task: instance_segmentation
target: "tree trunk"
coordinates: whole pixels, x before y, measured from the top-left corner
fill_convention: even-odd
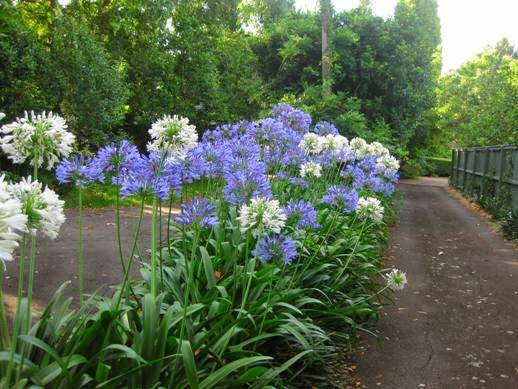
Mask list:
[[[330,61],[329,38],[329,19],[331,11],[331,0],[320,0],[320,6],[322,22],[322,60],[321,58],[322,66],[322,78],[323,94],[328,96],[331,92],[331,86],[332,82],[331,77],[331,65]]]

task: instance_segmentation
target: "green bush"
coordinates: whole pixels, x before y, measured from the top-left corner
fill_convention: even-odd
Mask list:
[[[400,176],[403,178],[416,178],[422,175],[422,167],[420,163],[417,161],[412,159],[406,161],[401,164],[400,172]]]
[[[423,166],[422,175],[429,176],[448,177],[451,173],[451,163],[452,163],[451,159],[446,158],[430,157],[425,157],[423,162]]]

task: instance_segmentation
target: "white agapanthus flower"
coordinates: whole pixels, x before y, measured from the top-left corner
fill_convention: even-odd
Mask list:
[[[369,154],[369,145],[364,139],[360,138],[354,138],[350,141],[349,145],[356,159],[362,159]]]
[[[383,220],[384,208],[381,203],[377,198],[371,197],[360,197],[358,201],[357,209],[356,210],[359,216],[363,218],[371,218],[374,222],[378,223]]]
[[[400,165],[398,160],[392,156],[388,155],[382,155],[376,159],[376,164],[378,168],[382,171],[393,172],[397,172],[399,169]]]
[[[407,284],[407,280],[406,275],[405,273],[397,269],[392,269],[386,276],[385,274],[385,279],[388,287],[393,290],[400,290],[404,289],[405,285]]]
[[[286,216],[278,201],[279,200],[258,197],[251,200],[249,205],[245,204],[241,206],[238,219],[242,234],[251,229],[254,236],[258,236],[265,232],[271,231],[279,233],[285,224]]]
[[[39,230],[50,238],[55,239],[58,235],[59,230],[65,220],[64,210],[63,212],[64,201],[60,200],[57,194],[47,187],[43,189],[41,183],[37,181],[32,181],[30,177],[24,179],[18,183],[11,185],[10,189],[13,197],[19,200],[22,206],[22,210],[27,217],[27,224],[30,231],[34,233]]]
[[[323,151],[324,147],[324,138],[314,133],[306,133],[301,141],[300,140],[299,146],[304,152],[307,155],[315,155],[319,154]]]
[[[308,178],[312,177],[317,178],[321,177],[322,173],[322,167],[320,164],[313,162],[308,162],[303,164],[302,164],[300,168],[300,176],[303,178]]]
[[[0,120],[1,120],[6,116],[5,113],[1,112],[0,113]]]
[[[2,263],[13,260],[13,252],[18,246],[18,241],[20,238],[20,233],[27,231],[27,216],[22,213],[22,205],[20,201],[12,196],[9,184],[4,181],[4,176],[0,176],[0,260]]]
[[[67,130],[67,125],[64,119],[58,115],[51,113],[53,112],[36,114],[31,110],[30,116],[26,111],[24,116],[11,123],[2,126],[0,132],[2,135],[0,139],[0,146],[2,149],[14,163],[20,164],[28,160],[33,166],[36,160],[36,166],[41,167],[45,162],[47,169],[51,169],[61,158],[66,158],[71,153],[73,145],[75,141],[75,136]]]
[[[368,145],[367,150],[367,154],[371,156],[389,156],[390,154],[389,150],[382,145],[381,143],[377,142],[373,142]]]
[[[169,161],[184,159],[188,151],[196,146],[198,142],[198,136],[195,125],[189,124],[189,119],[183,117],[167,115],[153,123],[149,133],[152,139],[147,146],[148,150],[157,152],[162,151],[167,147],[168,157]]]
[[[334,135],[329,133],[328,135],[324,136],[322,140],[324,150],[330,151],[333,155],[337,155],[343,152],[349,146],[349,142],[347,138],[343,136],[338,134]]]

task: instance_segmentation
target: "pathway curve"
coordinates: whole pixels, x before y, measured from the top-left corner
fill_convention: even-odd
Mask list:
[[[404,196],[399,223],[393,231],[392,244],[386,254],[388,264],[406,271],[409,282],[406,289],[396,295],[395,306],[385,310],[377,328],[379,335],[378,342],[372,337],[364,341],[352,357],[357,369],[355,387],[404,389],[409,388],[518,388],[518,250],[491,230],[485,222],[448,195],[440,180],[402,182],[400,189]]]

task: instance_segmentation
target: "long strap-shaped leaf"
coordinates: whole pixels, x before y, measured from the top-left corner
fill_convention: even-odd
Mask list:
[[[200,389],[207,389],[213,387],[230,374],[239,369],[252,364],[272,359],[272,357],[266,356],[255,356],[253,357],[242,358],[226,365],[217,370],[202,381],[199,386]]]

